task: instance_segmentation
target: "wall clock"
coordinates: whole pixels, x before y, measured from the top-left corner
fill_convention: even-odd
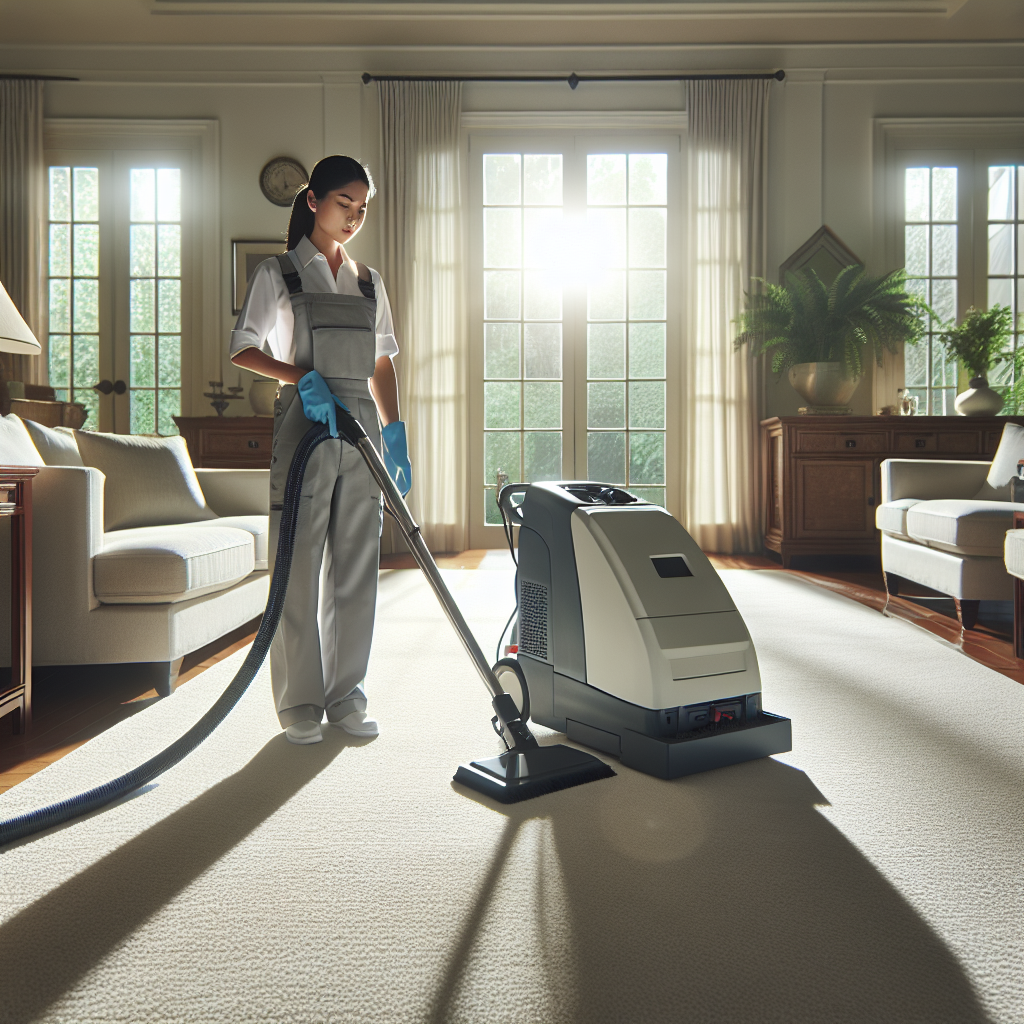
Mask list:
[[[269,161],[261,170],[259,180],[261,190],[266,198],[274,204],[282,207],[291,206],[297,190],[308,182],[308,175],[304,167],[296,160],[286,157],[278,157]]]

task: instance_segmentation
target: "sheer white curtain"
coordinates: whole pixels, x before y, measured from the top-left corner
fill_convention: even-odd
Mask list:
[[[431,551],[462,551],[468,546],[467,493],[467,356],[462,309],[462,260],[460,142],[461,84],[450,82],[379,82],[378,86],[382,126],[383,160],[379,199],[383,208],[383,275],[393,308],[401,353],[398,358],[403,419],[407,422],[414,485],[408,499]]]
[[[771,80],[723,80],[688,82],[688,246],[686,338],[683,361],[684,479],[684,525],[704,550],[726,553],[752,552],[760,549],[758,423],[761,417],[761,361],[733,348],[734,318],[740,313],[751,278],[765,275],[766,165],[767,106]]]
[[[43,347],[43,356],[28,356],[3,353],[1,357],[5,378],[31,383],[46,383],[46,347],[43,255],[45,251],[44,233],[46,221],[44,152],[43,147],[43,82],[38,80],[7,80],[0,80],[0,278],[15,305]]]

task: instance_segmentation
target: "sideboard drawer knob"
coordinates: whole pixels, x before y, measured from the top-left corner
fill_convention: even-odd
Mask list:
[[[846,439],[845,443],[845,447],[850,448],[856,448],[858,442],[854,439]]]
[[[248,440],[248,447],[251,449],[259,449],[259,441],[255,440]]]
[[[922,438],[916,438],[914,441],[915,448],[926,448],[926,439]]]

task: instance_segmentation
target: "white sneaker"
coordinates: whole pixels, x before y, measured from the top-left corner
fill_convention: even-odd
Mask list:
[[[286,728],[285,735],[290,742],[296,744],[312,744],[322,741],[322,736],[320,724],[312,721],[302,721]]]
[[[370,737],[379,735],[379,727],[377,721],[367,717],[366,713],[361,711],[355,711],[338,721],[329,724],[339,727],[351,735],[359,737]]]

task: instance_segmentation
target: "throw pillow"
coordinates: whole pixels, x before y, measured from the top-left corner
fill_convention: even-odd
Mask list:
[[[15,414],[0,417],[0,464],[11,466],[24,466],[41,467],[45,465],[28,432],[23,421]]]
[[[1010,480],[1016,476],[1018,460],[1024,459],[1024,427],[1011,423],[1005,423],[998,447],[985,482],[975,496],[976,500],[993,500],[1010,501]]]
[[[65,427],[51,428],[31,420],[25,420],[24,424],[44,463],[49,466],[67,466],[82,467],[84,464],[72,430]]]
[[[191,463],[185,441],[180,437],[155,437],[104,433],[76,430],[75,434],[84,464],[96,468],[105,473],[104,500],[104,530],[108,531],[138,527],[196,522],[216,518],[215,514],[208,506]]]

